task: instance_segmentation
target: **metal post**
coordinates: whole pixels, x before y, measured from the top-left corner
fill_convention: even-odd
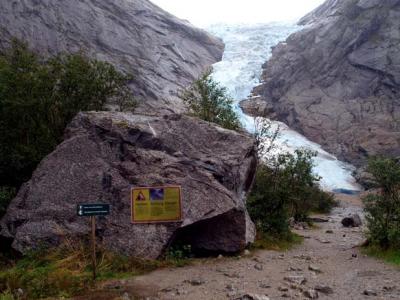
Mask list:
[[[91,236],[92,242],[92,251],[93,249],[92,256],[92,260],[93,276],[93,280],[97,279],[96,278],[96,232],[95,234],[96,228],[96,221],[95,223],[96,218],[95,216],[91,216],[90,219],[91,219],[92,237]]]

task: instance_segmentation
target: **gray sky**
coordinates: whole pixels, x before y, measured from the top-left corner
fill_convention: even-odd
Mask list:
[[[235,0],[151,0],[152,2],[178,17],[184,19],[189,20],[192,24],[203,27],[215,23],[263,23],[275,21],[289,21],[298,19],[324,2],[324,0],[247,0],[243,1]]]

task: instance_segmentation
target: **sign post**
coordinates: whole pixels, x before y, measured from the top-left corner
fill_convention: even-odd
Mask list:
[[[147,223],[178,222],[182,220],[181,186],[160,186],[158,187],[136,187],[131,189],[131,206],[132,210],[131,215],[132,219],[132,223],[136,224]]]
[[[97,279],[96,278],[96,266],[97,268],[96,259],[96,216],[105,216],[110,214],[110,204],[77,204],[77,212],[78,216],[90,216],[91,230],[92,252],[92,260],[93,276],[93,280]]]

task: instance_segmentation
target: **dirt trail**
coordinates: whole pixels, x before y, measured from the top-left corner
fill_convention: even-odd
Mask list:
[[[325,287],[325,292],[318,292],[319,299],[400,299],[400,269],[363,255],[356,246],[363,242],[362,228],[344,228],[340,222],[343,217],[355,212],[362,213],[361,203],[357,198],[341,196],[341,205],[328,216],[323,217],[330,221],[326,223],[319,223],[317,229],[295,231],[305,237],[304,243],[286,252],[265,251],[261,250],[240,258],[228,258],[204,260],[191,266],[159,270],[144,276],[116,283],[106,283],[109,288],[116,284],[127,287],[125,298],[131,293],[140,294],[139,299],[239,299],[252,299],[239,297],[244,294],[266,295],[271,299],[309,299],[317,285]],[[331,288],[333,294],[326,294]],[[313,290],[307,295],[308,290]]]

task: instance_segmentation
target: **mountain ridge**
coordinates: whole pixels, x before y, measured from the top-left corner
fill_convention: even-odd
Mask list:
[[[132,90],[142,105],[139,110],[146,111],[151,110],[163,112],[179,112],[184,110],[177,91],[187,86],[212,64],[221,59],[224,47],[223,42],[202,30],[196,28],[186,21],[177,18],[147,0],[129,0],[101,1],[96,0],[80,1],[76,0],[66,1],[47,0],[43,1],[31,0],[22,1],[1,1],[0,6],[0,49],[7,47],[13,37],[28,43],[30,47],[45,56],[55,55],[62,52],[71,53],[82,51],[92,58],[109,62],[120,70],[133,75]]]
[[[243,102],[242,107],[251,114],[266,116],[282,121],[311,140],[321,145],[326,150],[338,156],[338,158],[359,166],[363,166],[369,156],[377,155],[400,156],[400,148],[400,53],[399,48],[400,38],[398,29],[400,25],[400,1],[388,0],[381,1],[365,0],[346,1],[342,0],[328,0],[318,8],[300,20],[300,24],[308,24],[301,30],[293,34],[283,43],[278,44],[273,50],[271,58],[263,67],[262,83],[253,90],[254,95],[260,97]]]

